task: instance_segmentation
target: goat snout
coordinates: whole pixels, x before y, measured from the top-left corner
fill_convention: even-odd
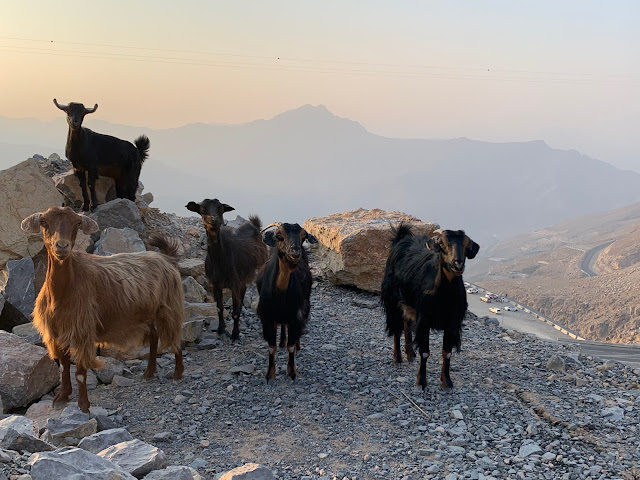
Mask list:
[[[455,272],[453,273],[458,273],[462,274],[464,270],[465,266],[465,262],[463,261],[454,261],[452,266],[453,268],[451,269]]]
[[[55,244],[56,250],[59,252],[64,252],[68,250],[70,250],[71,244],[72,243],[68,240],[57,240]]]

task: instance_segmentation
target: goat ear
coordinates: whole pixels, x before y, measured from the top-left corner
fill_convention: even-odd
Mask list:
[[[98,223],[94,220],[84,215],[79,215],[82,223],[81,228],[84,234],[89,235],[94,233],[98,231],[99,227]]]
[[[318,242],[317,238],[311,234],[310,235],[307,231],[306,238],[306,240],[311,244],[317,244]]]
[[[266,232],[265,232],[263,236],[263,242],[267,245],[272,247],[276,247],[276,241],[274,232],[271,230]]]
[[[234,208],[227,204],[222,204],[223,210],[224,213],[235,210]]]
[[[193,201],[190,201],[186,206],[186,208],[190,211],[200,214],[200,205],[197,203]]]
[[[469,241],[469,245],[466,250],[465,254],[468,259],[473,259],[477,254],[479,250],[480,246],[468,237]]]
[[[436,237],[429,237],[427,238],[426,247],[430,250],[434,252],[439,253],[441,250],[439,243],[439,236],[434,236]]]
[[[24,219],[21,223],[21,228],[24,232],[31,233],[40,233],[40,227],[41,213],[35,213]]]

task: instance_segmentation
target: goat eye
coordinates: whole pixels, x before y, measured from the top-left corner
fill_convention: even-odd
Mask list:
[[[280,233],[276,233],[276,235],[275,235],[277,239],[278,240],[282,241],[284,239],[282,235]]]

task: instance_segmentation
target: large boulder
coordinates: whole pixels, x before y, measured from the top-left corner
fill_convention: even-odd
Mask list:
[[[17,326],[29,323],[30,319],[25,316],[20,310],[15,307],[9,302],[5,300],[3,303],[1,312],[0,313],[0,329],[8,332]]]
[[[102,431],[83,438],[77,446],[92,453],[97,454],[101,451],[113,445],[123,442],[133,440],[132,435],[124,428],[116,428]]]
[[[333,214],[325,217],[317,217],[306,220],[303,224],[305,230],[316,237],[320,243],[315,252],[322,272],[332,282],[339,285],[353,286],[363,290],[379,293],[390,246],[390,228],[402,222],[412,225],[415,234],[430,234],[440,226],[431,222],[424,222],[412,216],[396,211],[391,212],[378,209],[367,210],[359,209],[353,211]]]
[[[75,209],[81,209],[83,202],[83,196],[78,179],[72,169],[53,176],[53,181],[55,186],[64,197],[64,206],[69,206]],[[116,198],[115,182],[112,178],[99,176],[95,184],[95,189],[99,204],[103,204]]]
[[[85,450],[74,447],[64,447],[51,452],[35,453],[29,459],[31,480],[71,479],[84,480],[136,480],[133,476],[114,463]]]
[[[103,230],[109,227],[120,228],[130,228],[139,233],[144,233],[144,227],[139,210],[134,202],[127,199],[120,198],[98,206],[89,216],[98,223],[100,230]]]
[[[107,256],[119,253],[126,253],[145,252],[146,248],[138,233],[129,227],[121,228],[107,227],[102,233],[94,251],[95,255]]]
[[[110,446],[98,453],[100,457],[111,461],[138,478],[142,478],[151,471],[161,469],[167,466],[166,456],[163,451],[154,446],[137,439],[126,441]]]
[[[21,230],[20,225],[22,220],[33,213],[43,211],[52,206],[60,206],[63,202],[63,198],[36,159],[29,159],[8,169],[0,171],[0,205],[0,233],[0,269],[4,268],[7,261],[37,254],[44,246],[40,235],[28,234]]]
[[[18,336],[0,330],[0,395],[3,401],[5,410],[27,405],[50,391],[58,385],[60,376],[57,364],[48,356],[47,351],[43,348],[26,342]]]
[[[38,431],[37,427],[33,421],[26,417],[18,415],[13,415],[0,420],[0,446],[4,449],[10,450],[31,452],[48,451],[53,450],[54,446],[42,440],[38,436]]]
[[[164,469],[153,471],[145,476],[143,480],[202,480],[202,476],[194,469],[188,466],[171,466]]]
[[[220,480],[275,480],[276,478],[268,468],[262,465],[251,463],[249,463],[233,469],[223,474],[220,478]]]
[[[19,260],[12,260],[8,261],[4,270],[0,271],[0,291],[6,300],[19,310],[26,318],[30,318],[33,311],[35,302],[34,278],[34,263],[31,257],[27,257]]]
[[[67,405],[58,418],[50,418],[47,422],[46,426],[53,444],[57,446],[67,446],[70,442],[76,443],[81,439],[87,436],[94,435],[97,431],[97,420],[89,414],[82,412],[77,405]]]

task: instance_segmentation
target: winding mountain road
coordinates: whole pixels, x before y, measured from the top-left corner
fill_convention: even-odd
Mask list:
[[[580,269],[586,276],[590,277],[594,277],[598,275],[594,269],[594,265],[601,251],[613,243],[613,240],[606,243],[592,248],[587,251],[582,258],[580,262]]]

